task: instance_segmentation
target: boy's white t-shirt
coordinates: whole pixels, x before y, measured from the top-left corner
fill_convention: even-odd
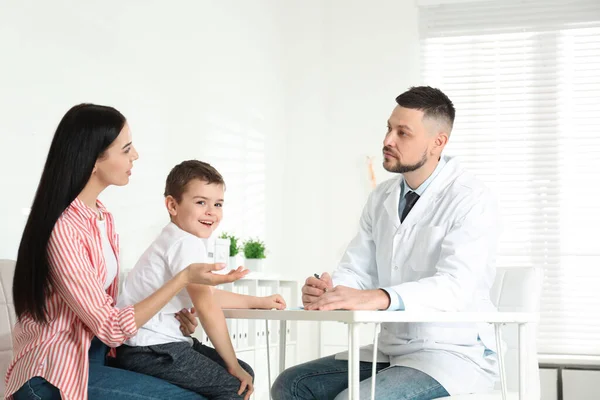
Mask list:
[[[138,303],[155,292],[178,273],[193,263],[202,263],[207,262],[206,240],[197,237],[181,229],[171,221],[157,238],[143,254],[135,266],[128,274],[124,282],[118,303],[120,308]],[[184,308],[194,307],[186,289],[184,288],[164,307],[142,327],[138,331],[137,335],[125,341],[125,345],[136,346],[146,346],[181,341],[192,343],[192,339],[181,334],[179,321],[175,318],[175,314]]]

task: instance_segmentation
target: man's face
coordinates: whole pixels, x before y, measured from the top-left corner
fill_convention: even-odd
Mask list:
[[[435,139],[435,136],[429,134],[426,128],[426,124],[423,119],[424,113],[420,110],[405,108],[397,105],[389,118],[387,132],[384,141],[383,153],[384,159],[383,166],[387,171],[397,173],[403,173],[415,171],[424,165],[429,158],[429,149]]]

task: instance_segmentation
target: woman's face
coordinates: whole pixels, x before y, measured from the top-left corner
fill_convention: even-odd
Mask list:
[[[93,173],[103,186],[108,186],[112,185],[123,186],[129,182],[129,178],[133,166],[133,162],[140,157],[132,143],[131,133],[128,124],[126,123],[116,139],[98,159],[95,165]]]

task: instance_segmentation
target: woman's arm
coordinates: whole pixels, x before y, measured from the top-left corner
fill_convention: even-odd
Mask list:
[[[221,269],[225,266],[221,264],[194,263],[190,265],[185,269],[177,274],[157,291],[140,302],[134,305],[136,324],[138,328],[142,326],[164,307],[179,291],[191,283],[199,285],[217,285],[232,282],[245,276],[250,271],[239,268],[225,275],[213,274],[212,271]]]
[[[89,251],[84,245],[75,229],[59,221],[55,226],[48,245],[48,250],[52,287],[78,317],[102,342],[112,347],[117,347],[130,337],[136,334],[137,330],[162,308],[174,296],[190,282],[211,284],[211,285],[234,281],[244,276],[247,272],[239,269],[226,275],[212,274],[211,269],[216,269],[213,264],[193,264],[177,275],[156,292],[137,304],[121,309],[114,307],[114,299],[107,294],[98,278],[95,267],[88,258]]]
[[[216,270],[223,269],[224,264],[195,263],[190,265],[185,269],[178,273],[170,280],[150,296],[134,305],[136,324],[138,328],[142,326],[157,313],[182,289],[192,283],[197,286],[214,285],[218,285],[235,281],[244,277],[250,271],[240,268],[232,271],[225,275],[211,273]]]

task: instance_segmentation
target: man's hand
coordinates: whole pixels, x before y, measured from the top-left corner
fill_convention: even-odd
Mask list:
[[[305,308],[309,305],[319,300],[320,297],[327,291],[333,289],[333,285],[332,280],[329,274],[325,272],[321,275],[320,279],[313,276],[307,278],[303,287],[302,288],[302,301]]]
[[[186,307],[175,314],[175,318],[180,322],[180,329],[184,336],[189,336],[194,333],[196,328],[198,324],[197,316],[194,309],[188,310]]]
[[[344,286],[337,286],[322,295],[315,301],[305,306],[305,310],[321,310],[325,311],[336,310],[384,310],[388,308],[390,303],[390,299],[385,291],[381,289],[371,290],[360,290],[351,288]]]

